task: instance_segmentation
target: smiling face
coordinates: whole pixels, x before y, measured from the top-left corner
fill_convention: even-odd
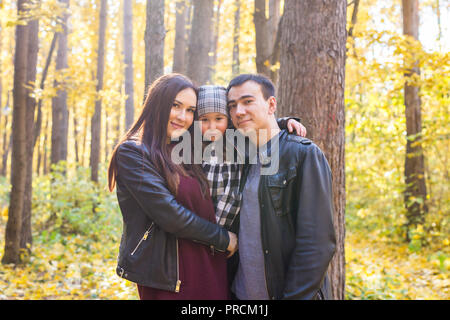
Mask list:
[[[194,117],[194,113],[196,109],[197,98],[196,94],[194,90],[190,88],[186,88],[178,93],[174,100],[170,113],[169,118],[167,129],[167,135],[168,143],[170,143],[171,138],[177,138],[187,131],[192,124]]]
[[[221,113],[217,112],[211,112],[213,113],[208,113],[201,116],[199,118],[202,134],[205,140],[209,141],[213,141],[218,140],[222,136],[223,136],[227,128],[228,124],[228,120],[227,116]]]
[[[259,84],[251,80],[244,82],[242,85],[230,87],[228,94],[228,106],[231,118],[235,127],[245,134],[247,134],[253,131],[257,132],[262,129],[269,130],[271,125],[271,118],[276,110],[276,102],[275,97],[272,96],[265,100]]]

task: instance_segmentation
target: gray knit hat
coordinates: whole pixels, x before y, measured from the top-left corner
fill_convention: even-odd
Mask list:
[[[198,99],[197,104],[197,112],[199,117],[205,114],[210,113],[216,112],[224,114],[228,117],[227,100],[227,92],[225,88],[221,86],[213,85],[204,85],[199,87]]]

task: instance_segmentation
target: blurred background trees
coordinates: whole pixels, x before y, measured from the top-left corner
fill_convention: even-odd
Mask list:
[[[33,252],[33,238],[57,225],[68,231],[77,214],[62,208],[58,182],[69,185],[79,170],[89,170],[92,201],[83,219],[94,219],[103,205],[102,191],[106,182],[104,175],[110,154],[118,140],[130,126],[140,109],[146,89],[153,80],[164,73],[179,72],[191,77],[197,84],[213,83],[226,86],[233,76],[240,73],[264,73],[277,84],[278,116],[297,115],[308,129],[308,136],[325,151],[333,172],[335,216],[339,245],[332,267],[335,298],[343,299],[346,278],[344,241],[346,233],[360,231],[377,239],[406,244],[412,253],[429,248],[448,256],[450,197],[449,184],[449,36],[449,7],[439,1],[396,0],[392,1],[330,1],[320,7],[294,0],[179,0],[175,1],[45,0],[5,0],[0,3],[0,186],[0,210],[5,218],[2,224],[5,231],[2,259],[3,263],[18,263]],[[46,179],[50,182],[46,211],[42,209],[37,185]],[[80,203],[70,197],[74,209]]]

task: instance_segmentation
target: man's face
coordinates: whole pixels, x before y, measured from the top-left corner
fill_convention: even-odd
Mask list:
[[[242,84],[243,85],[231,87],[228,93],[228,106],[233,124],[238,129],[244,134],[248,134],[252,131],[258,132],[261,129],[270,129],[270,118],[274,113],[276,109],[276,101],[273,96],[265,99],[261,90],[261,86],[257,83],[253,81],[247,81]]]

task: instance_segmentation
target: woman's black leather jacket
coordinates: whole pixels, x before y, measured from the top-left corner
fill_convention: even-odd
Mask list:
[[[180,286],[178,259],[178,238],[190,239],[208,245],[213,249],[224,252],[227,248],[229,243],[228,232],[216,224],[206,221],[184,207],[176,201],[175,197],[168,189],[166,181],[150,162],[148,149],[140,142],[129,140],[120,145],[117,152],[117,196],[123,219],[123,232],[119,250],[118,263],[116,271],[118,275],[128,280],[142,285],[165,290],[177,292]]]

